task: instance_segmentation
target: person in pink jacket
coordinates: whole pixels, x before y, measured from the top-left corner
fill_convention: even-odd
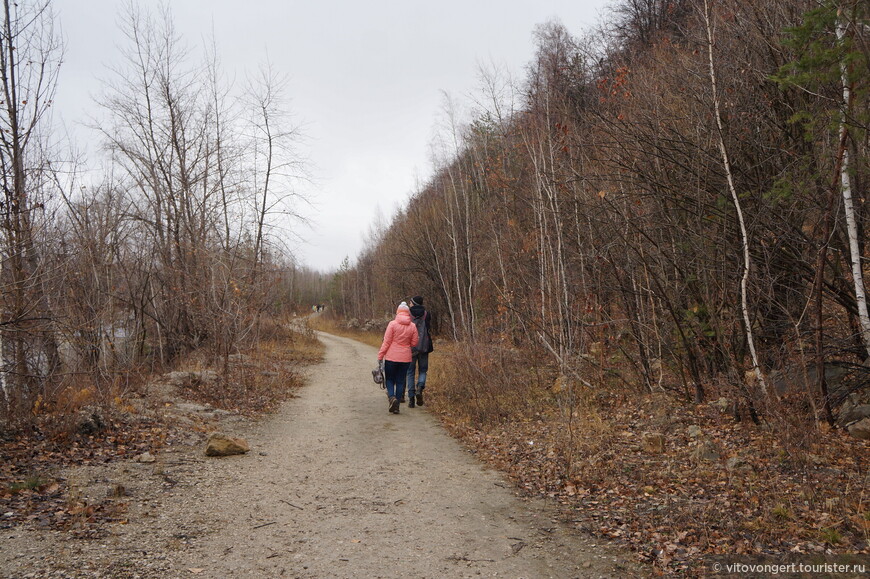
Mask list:
[[[378,361],[384,363],[384,371],[386,391],[389,403],[389,413],[399,413],[399,401],[397,394],[404,391],[407,372],[412,358],[412,348],[418,344],[418,332],[416,327],[412,322],[409,308],[405,302],[401,302],[397,309],[395,319],[390,322],[386,329],[381,347],[378,353]]]

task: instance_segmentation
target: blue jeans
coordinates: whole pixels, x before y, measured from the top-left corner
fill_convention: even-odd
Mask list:
[[[406,362],[397,362],[386,360],[384,362],[384,370],[386,391],[388,398],[404,396],[406,378],[410,363]]]
[[[406,379],[409,399],[415,396],[415,394],[422,394],[425,387],[426,377],[428,366],[428,353],[420,353],[413,356],[408,368]],[[415,381],[415,369],[418,370],[418,376]]]

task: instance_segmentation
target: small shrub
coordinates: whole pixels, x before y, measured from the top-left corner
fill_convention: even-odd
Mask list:
[[[832,545],[836,545],[842,542],[843,538],[841,533],[837,529],[833,527],[828,527],[830,528],[825,528],[820,531],[820,537],[822,541],[828,544]]]
[[[784,504],[780,504],[771,511],[772,515],[778,519],[789,520],[793,519],[793,515],[791,512]]]
[[[29,477],[23,481],[16,482],[9,485],[8,488],[13,493],[25,490],[34,490],[46,485],[51,481],[45,479],[38,475],[34,475]]]
[[[270,317],[266,317],[260,321],[259,335],[260,339],[265,341],[291,339],[293,338],[293,333],[289,328],[288,324]]]

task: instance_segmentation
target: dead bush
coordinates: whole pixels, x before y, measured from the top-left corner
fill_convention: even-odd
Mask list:
[[[514,420],[521,417],[530,418],[544,411],[550,396],[547,387],[551,381],[546,373],[529,361],[528,357],[513,349],[484,344],[462,343],[458,344],[443,344],[430,360],[431,367],[430,374],[433,383],[437,385],[437,396],[434,402],[455,420],[480,428],[499,424],[506,420]]]

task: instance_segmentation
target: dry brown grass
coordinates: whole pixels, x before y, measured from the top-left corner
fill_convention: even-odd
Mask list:
[[[548,387],[552,382],[551,374],[537,370],[519,351],[502,348],[471,344],[458,345],[440,341],[436,352],[430,355],[430,366],[427,381],[437,386],[436,409],[443,410],[444,417],[457,425],[480,427],[494,427],[506,420],[529,420],[538,415],[544,401],[550,398]]]
[[[272,411],[284,401],[294,396],[294,392],[304,384],[300,368],[323,360],[324,348],[314,333],[300,324],[293,330],[291,324],[270,322],[263,325],[262,338],[256,347],[237,353],[231,361],[218,360],[215,368],[220,376],[216,382],[191,385],[186,391],[186,396],[194,400],[208,403],[219,408],[250,414],[254,414]],[[206,369],[209,365],[203,362],[203,353],[189,357],[180,367],[189,370]]]
[[[302,385],[300,367],[322,360],[324,348],[314,333],[300,324],[295,325],[300,331],[294,331],[286,321],[267,320],[263,325],[262,338],[257,347],[240,353],[241,362],[230,364],[225,368],[206,351],[198,351],[177,362],[176,368],[190,371],[212,369],[220,373],[220,379],[212,384],[198,384],[187,389],[185,394],[194,399],[207,402],[219,408],[230,408],[245,412],[266,412],[293,394],[293,390]],[[7,441],[22,440],[31,437],[52,441],[62,446],[69,441],[74,441],[82,435],[81,420],[89,415],[96,415],[102,423],[93,426],[111,428],[112,421],[122,423],[125,415],[136,413],[138,408],[130,400],[141,399],[149,390],[148,383],[153,381],[164,371],[158,368],[132,367],[121,372],[96,378],[92,375],[69,373],[44,396],[40,394],[28,410],[27,421],[20,424],[9,424],[2,434]]]

